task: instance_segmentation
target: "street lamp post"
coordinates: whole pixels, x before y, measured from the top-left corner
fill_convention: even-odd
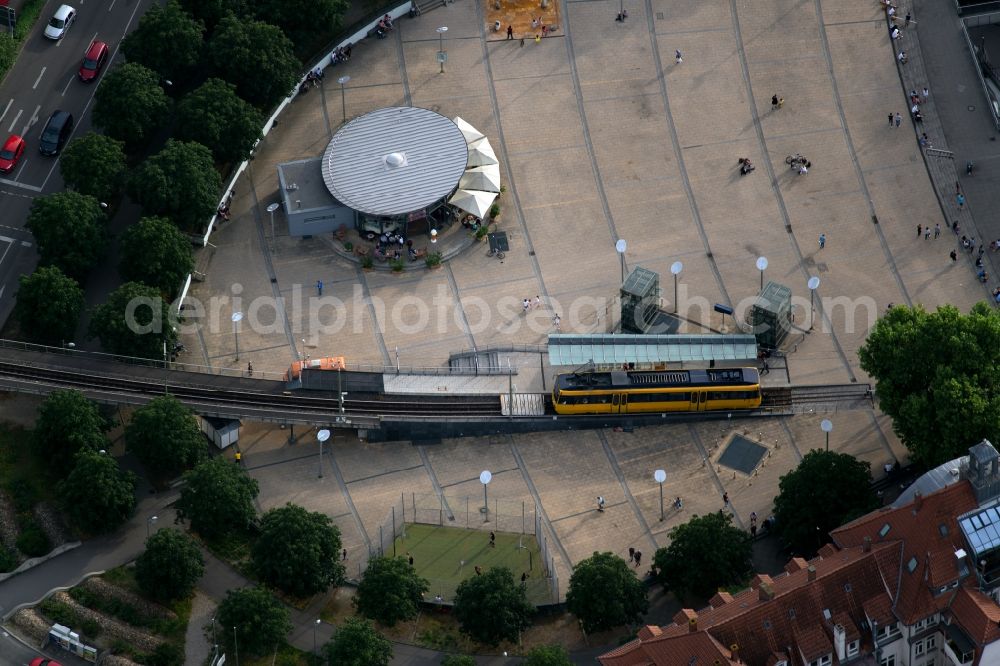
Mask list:
[[[280,207],[279,203],[275,202],[267,206],[266,210],[270,213],[270,219],[272,235],[272,242],[275,237],[274,212]]]
[[[441,26],[436,29],[436,31],[439,35],[439,50],[437,55],[440,65],[440,72],[442,75],[445,71],[444,66],[446,55],[443,46],[443,36],[448,30],[448,26]]]
[[[151,525],[157,522],[158,516],[154,515],[147,519],[146,527],[146,531],[147,539],[148,540],[150,536]]]
[[[810,323],[809,330],[811,331],[814,326],[814,298],[815,290],[820,286],[820,278],[815,276],[808,279],[807,286],[810,291]]]
[[[231,317],[234,327],[235,353],[235,360],[239,362],[239,356],[238,333],[239,323],[244,316],[242,312],[234,312]]]
[[[238,643],[237,639],[236,626],[233,626],[234,638],[234,651],[236,666],[240,665],[239,664],[238,653]]]
[[[342,93],[342,105],[343,119],[346,123],[346,103],[345,88],[345,84],[351,80],[351,78],[349,75],[345,75],[338,78],[338,83],[340,84]]]
[[[492,472],[485,470],[481,472],[479,479],[484,488],[484,522],[489,522],[488,496],[487,487],[492,479]]]
[[[764,279],[764,272],[768,265],[768,261],[766,257],[762,256],[756,260],[756,266],[760,273],[760,290],[763,291]]]
[[[313,653],[317,653],[317,628],[321,623],[321,619],[317,618],[314,623],[313,628],[313,636],[314,640]]]
[[[621,281],[624,285],[625,261],[625,254],[627,247],[627,242],[623,239],[618,239],[615,245],[615,251],[620,255],[621,275]]]
[[[833,423],[828,419],[822,419],[820,426],[822,430],[825,434],[825,448],[828,453],[829,450],[829,441],[830,433],[833,429]]]
[[[322,429],[317,434],[317,438],[319,442],[319,461],[318,478],[323,478],[323,460],[322,462],[323,454],[323,449],[324,443],[329,439],[331,432],[327,429]]]
[[[673,276],[674,286],[674,299],[673,308],[675,315],[677,312],[678,290],[678,276],[683,269],[683,265],[681,261],[674,261],[670,268],[670,271]]]
[[[660,507],[661,512],[660,521],[664,521],[664,509],[663,488],[663,484],[666,478],[666,472],[662,469],[657,469],[654,473],[654,479],[659,485]]]

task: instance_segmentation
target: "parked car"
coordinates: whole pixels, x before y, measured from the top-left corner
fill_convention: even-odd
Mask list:
[[[50,659],[38,657],[31,661],[29,666],[61,666],[60,663]]]
[[[65,145],[73,129],[73,116],[69,112],[56,110],[51,115],[45,125],[40,137],[39,150],[43,155],[52,156],[57,155]]]
[[[94,40],[90,45],[86,52],[78,72],[79,79],[84,82],[92,82],[96,80],[105,64],[107,59],[109,50],[108,46],[105,42]]]
[[[24,139],[18,135],[12,134],[7,139],[0,151],[0,173],[8,173],[12,172],[18,163],[24,152],[26,143]]]
[[[47,25],[44,31],[45,37],[54,40],[61,40],[71,26],[76,16],[76,11],[73,7],[64,4],[59,7]]]

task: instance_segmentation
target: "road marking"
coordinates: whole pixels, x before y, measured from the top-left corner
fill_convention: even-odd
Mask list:
[[[7,246],[2,255],[0,255],[0,264],[2,264],[6,256],[12,247],[14,243],[14,239],[9,238],[0,236],[0,241],[7,242]],[[2,295],[1,291],[0,295]]]
[[[5,108],[2,114],[0,114],[0,122],[5,117],[14,100],[11,98]]]
[[[116,0],[113,0],[108,8],[108,11],[111,12],[116,2]]]
[[[23,113],[23,109],[19,110],[11,124],[8,131],[12,133],[14,131],[14,127],[22,114]]]
[[[43,66],[33,86],[32,87],[33,90],[37,88],[47,68],[47,67]]]
[[[39,186],[35,186],[21,183],[14,181],[8,179],[0,178],[0,183],[11,186],[16,188],[20,188],[36,192],[41,192],[43,188]]]
[[[38,105],[32,115],[28,122],[24,127],[21,133],[23,136],[27,135],[32,125],[34,125],[38,120],[38,113],[41,107],[42,106]]]
[[[71,85],[75,78],[75,76],[71,76],[68,81],[66,85],[63,89],[61,93],[61,96],[65,96],[66,91],[67,91],[69,86]]]

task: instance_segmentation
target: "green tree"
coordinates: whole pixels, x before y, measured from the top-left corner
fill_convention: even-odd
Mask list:
[[[417,617],[423,594],[429,589],[429,582],[417,575],[413,567],[402,557],[377,557],[370,559],[354,599],[355,606],[360,613],[390,627],[401,621]]]
[[[194,266],[194,261],[191,242],[179,229],[166,218],[158,217],[143,218],[126,230],[121,239],[121,261],[119,269],[123,279],[144,283],[157,288],[161,294],[171,296],[176,293]]]
[[[450,654],[445,656],[441,663],[441,666],[476,666],[476,662],[473,657],[465,655]]]
[[[204,560],[200,549],[194,540],[182,531],[175,529],[161,529],[147,539],[145,550],[137,559],[135,565],[135,575],[140,588],[147,597],[160,601],[167,602],[188,597],[204,572]]]
[[[83,194],[89,195],[106,202],[117,195],[122,188],[127,167],[124,146],[122,142],[106,135],[90,132],[72,140],[64,150],[59,161],[60,171],[67,186]]]
[[[298,81],[301,64],[294,55],[292,43],[278,27],[257,21],[250,21],[230,15],[220,21],[207,47],[207,59],[217,75],[235,85],[239,95],[263,111],[269,111],[293,90]]]
[[[74,466],[76,453],[81,450],[99,451],[109,445],[105,434],[110,428],[110,424],[101,414],[96,404],[92,402],[81,392],[74,390],[56,390],[47,396],[40,406],[32,437],[33,442],[48,466],[61,476],[69,472]]]
[[[775,530],[797,553],[813,554],[825,541],[829,532],[839,526],[878,508],[879,502],[872,488],[869,463],[859,460],[848,454],[813,449],[805,455],[796,468],[782,476],[779,483],[779,493],[774,502]]]
[[[231,13],[238,17],[248,15],[250,11],[246,8],[247,0],[180,0],[181,4],[187,12],[195,18],[203,22],[210,33],[214,31],[215,27],[224,16]]]
[[[227,591],[226,597],[219,605],[216,616],[220,628],[218,636],[227,653],[232,654],[238,649],[240,655],[255,656],[270,655],[274,649],[284,645],[288,633],[292,628],[288,610],[271,592],[260,586]]]
[[[686,523],[673,528],[669,534],[670,546],[656,550],[654,559],[658,580],[680,598],[694,597],[707,599],[721,587],[741,585],[750,576],[752,568],[751,561],[752,544],[748,533],[732,525],[732,515],[719,512],[699,517],[695,515]]]
[[[345,568],[340,562],[341,538],[339,529],[327,515],[316,512],[309,512],[301,506],[288,504],[268,511],[262,516],[260,534],[253,548],[253,559],[256,571],[264,581],[296,597],[306,597],[343,582]]]
[[[126,36],[122,43],[122,49],[128,61],[138,63],[156,72],[164,79],[178,82],[190,75],[199,61],[205,28],[204,24],[186,12],[176,0],[170,0],[164,7],[156,3],[144,13],[136,28]]]
[[[213,77],[183,98],[177,106],[177,134],[180,139],[199,142],[210,149],[219,163],[236,163],[248,158],[255,143],[261,136],[261,128],[264,122],[262,114],[253,106],[238,96],[234,85]]]
[[[874,377],[881,410],[892,418],[894,430],[909,451],[914,462],[931,468],[965,454],[969,448],[985,438],[995,441],[1000,429],[1000,311],[980,302],[964,317],[955,306],[945,305],[930,314],[921,307],[895,306],[878,320],[858,353],[862,369]]]
[[[53,266],[47,267],[43,266],[38,268],[30,275],[20,275],[15,311],[19,323],[24,333],[34,342],[45,344],[57,344],[72,340],[84,305],[84,292],[76,280],[65,275],[58,267]]]
[[[525,661],[525,666],[572,666],[568,653],[564,647],[557,645],[552,645],[548,646],[539,646],[534,648],[529,652]]]
[[[196,464],[205,454],[205,440],[193,413],[176,398],[170,395],[164,395],[155,398],[135,411],[125,431],[125,438],[128,449],[134,452],[150,473],[158,477],[170,477]]]
[[[190,520],[192,529],[207,539],[217,539],[233,532],[246,529],[256,518],[255,500],[259,492],[257,481],[246,474],[241,467],[221,457],[214,457],[203,461],[184,475],[184,483],[176,506],[179,518]]]
[[[340,627],[332,640],[322,648],[328,666],[387,666],[392,658],[393,652],[390,642],[376,630],[370,621],[355,617],[349,617]]]
[[[346,0],[251,0],[257,19],[279,26],[294,44],[313,44],[319,36],[325,42],[341,24],[341,20],[348,7]]]
[[[138,63],[121,64],[106,74],[94,96],[93,123],[111,136],[124,142],[131,150],[141,146],[153,133],[167,122],[171,108],[171,102],[161,86],[156,72]]]
[[[75,526],[89,533],[104,533],[113,531],[128,520],[135,508],[135,476],[130,472],[121,470],[116,460],[108,454],[82,447],[76,454],[74,467],[67,477],[58,484],[58,491],[67,514]]]
[[[515,582],[511,571],[503,566],[487,570],[483,575],[474,576],[461,582],[456,591],[454,614],[460,623],[462,631],[478,642],[495,646],[504,640],[517,641],[519,632],[530,626],[535,609],[526,599],[525,590]]]
[[[164,343],[168,350],[172,348],[177,336],[171,325],[167,302],[162,299],[157,289],[137,282],[126,282],[108,296],[107,300],[94,309],[87,335],[99,338],[103,348],[110,353],[141,358],[163,360]]]
[[[183,142],[170,139],[161,151],[141,164],[128,182],[128,190],[133,199],[142,205],[146,214],[167,216],[183,230],[200,231],[216,211],[222,183],[219,174],[215,169],[212,155],[209,149],[195,142]]]
[[[648,609],[645,588],[634,572],[622,558],[610,552],[599,553],[595,552],[592,556],[577,563],[570,578],[566,601],[568,610],[579,618],[586,632],[591,633],[638,621]]]
[[[55,265],[65,274],[78,279],[85,278],[90,269],[94,267],[104,253],[106,238],[106,217],[96,198],[75,192],[67,191],[40,197],[34,200],[25,226],[33,233],[42,264]]]

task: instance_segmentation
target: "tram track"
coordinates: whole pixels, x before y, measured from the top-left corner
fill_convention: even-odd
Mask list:
[[[874,407],[874,394],[870,384],[851,383],[835,385],[816,385],[762,388],[762,409],[784,409],[793,411],[825,404],[838,407],[856,407],[861,406]]]

